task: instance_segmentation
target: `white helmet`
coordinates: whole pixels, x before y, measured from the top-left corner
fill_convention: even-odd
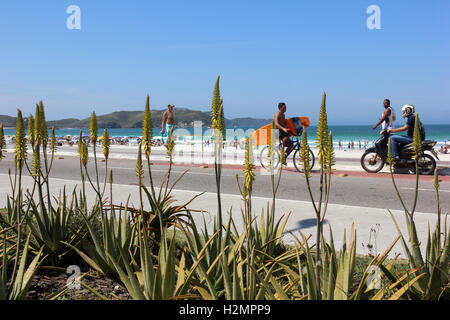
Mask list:
[[[415,107],[413,105],[407,104],[402,107],[402,117],[405,118],[415,113]]]

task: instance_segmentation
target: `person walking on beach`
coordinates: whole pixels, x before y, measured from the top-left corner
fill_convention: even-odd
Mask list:
[[[339,151],[340,150],[342,150],[342,143],[341,139],[339,139],[338,144]]]
[[[161,133],[163,137],[168,137],[170,133],[174,126],[175,121],[173,109],[175,105],[169,104],[166,111],[163,113],[162,122],[162,129]]]
[[[275,128],[279,130],[279,138],[281,142],[282,140],[283,146],[283,147],[287,147],[286,153],[286,157],[284,158],[287,158],[294,147],[294,145],[290,139],[285,116],[285,113],[287,109],[285,103],[281,102],[280,102],[278,106],[278,112],[276,112],[273,121],[274,119]],[[283,164],[286,165],[286,160],[284,160]]]

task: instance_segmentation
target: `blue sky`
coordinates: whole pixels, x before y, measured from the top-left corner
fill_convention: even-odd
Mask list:
[[[18,106],[26,115],[33,111],[36,102],[43,99],[48,119],[87,118],[94,109],[99,115],[114,111],[143,109],[146,93],[150,94],[152,108],[160,109],[169,104],[208,111],[215,80],[219,73],[226,117],[272,117],[280,101],[287,102],[288,116],[308,116],[316,124],[322,93],[326,90],[329,124],[375,124],[382,111],[382,100],[388,96],[399,114],[402,104],[410,103],[416,106],[424,123],[450,123],[450,0],[419,1],[409,0],[332,1],[210,1],[110,1],[102,0],[40,1],[8,0],[0,3],[0,114],[14,115]],[[73,3],[81,8],[81,30],[68,30],[66,8]],[[381,30],[368,30],[366,8],[373,3],[381,8]]]

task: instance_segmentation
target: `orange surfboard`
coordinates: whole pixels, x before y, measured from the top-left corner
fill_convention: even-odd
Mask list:
[[[310,121],[308,117],[294,117],[286,119],[287,126],[291,136],[302,135],[303,129],[309,127]],[[251,134],[252,141],[258,146],[263,145],[267,145],[269,144],[271,124],[262,127],[258,129]]]

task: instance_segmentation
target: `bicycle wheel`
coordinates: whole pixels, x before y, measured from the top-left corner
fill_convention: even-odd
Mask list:
[[[303,169],[302,162],[300,158],[300,149],[299,149],[295,151],[293,160],[295,168],[296,168],[298,172],[303,173]],[[311,171],[314,166],[315,162],[315,157],[312,151],[310,150],[309,149],[309,154],[310,169]]]
[[[262,167],[267,170],[270,170],[269,151],[269,146],[265,146],[261,151],[260,156],[260,162]],[[273,150],[273,158],[272,169],[276,169],[278,167],[280,160],[280,154],[278,149]]]

